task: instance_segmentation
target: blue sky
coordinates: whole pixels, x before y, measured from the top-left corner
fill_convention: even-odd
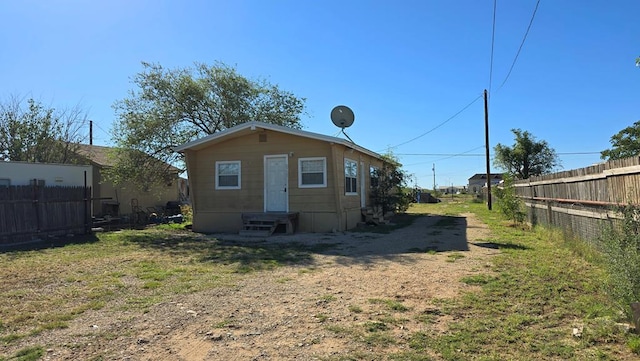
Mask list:
[[[303,118],[304,130],[340,137],[328,114],[335,105],[348,105],[357,119],[346,132],[357,144],[383,154],[391,149],[414,179],[411,184],[432,189],[435,163],[436,186],[463,185],[475,173],[485,172],[482,90],[490,89],[489,146],[513,144],[512,128],[520,128],[545,141],[558,152],[564,170],[584,167],[600,161],[598,152],[610,147],[609,137],[640,119],[640,69],[633,65],[640,52],[639,0],[541,0],[533,24],[512,72],[502,87],[535,8],[536,0],[497,0],[493,65],[490,71],[493,0],[349,1],[251,0],[197,1],[134,1],[10,0],[0,2],[0,72],[2,100],[12,95],[31,96],[55,107],[83,106],[96,125],[94,144],[112,145],[109,133],[115,118],[111,105],[134,88],[130,78],[142,70],[141,61],[154,62],[169,68],[190,66],[195,62],[213,63],[219,61],[237,67],[238,72],[250,78],[263,78],[306,99],[309,115]],[[478,100],[453,119],[447,120],[474,100]]]

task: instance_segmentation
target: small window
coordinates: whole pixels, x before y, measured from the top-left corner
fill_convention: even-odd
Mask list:
[[[241,161],[217,161],[216,164],[216,180],[215,189],[241,189]]]
[[[379,168],[372,166],[370,168],[370,186],[371,188],[375,188],[378,187],[379,183]]]
[[[327,185],[326,158],[322,157],[316,158],[300,158],[298,162],[299,180],[299,188],[307,188],[326,187]]]
[[[349,159],[345,159],[345,194],[357,194],[357,162]]]

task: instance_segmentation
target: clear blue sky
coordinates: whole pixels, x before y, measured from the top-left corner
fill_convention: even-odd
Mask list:
[[[169,68],[219,61],[236,67],[241,74],[251,78],[263,78],[306,99],[309,113],[303,120],[304,130],[335,136],[340,133],[328,117],[333,106],[343,104],[352,108],[357,119],[346,132],[357,144],[384,154],[391,148],[420,187],[433,188],[433,163],[438,186],[466,184],[471,175],[485,172],[483,101],[479,99],[460,115],[443,123],[491,87],[489,145],[513,145],[512,127],[527,130],[538,139],[547,141],[560,155],[564,170],[579,168],[599,162],[599,154],[566,154],[598,152],[610,147],[609,137],[640,119],[640,69],[633,64],[640,51],[640,0],[541,0],[531,29],[508,81],[502,86],[531,18],[537,0],[497,0],[492,78],[490,71],[493,0],[339,1],[264,0],[184,1],[111,1],[0,0],[0,96],[4,99],[11,95],[32,96],[54,107],[82,105],[95,123],[95,144],[111,145],[110,132],[115,116],[111,105],[134,88],[129,79],[141,70],[141,61],[155,62]]]

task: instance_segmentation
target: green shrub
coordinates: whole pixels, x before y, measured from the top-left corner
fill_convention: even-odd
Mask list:
[[[640,301],[640,207],[631,205],[619,207],[618,211],[622,216],[622,221],[613,223],[605,228],[602,233],[601,240],[605,258],[605,262],[609,275],[609,291],[626,315],[631,319],[630,303]]]
[[[524,222],[526,218],[526,214],[524,202],[515,194],[515,189],[513,183],[513,179],[510,175],[505,175],[503,185],[495,188],[496,201],[497,205],[504,216],[515,223],[520,224]]]

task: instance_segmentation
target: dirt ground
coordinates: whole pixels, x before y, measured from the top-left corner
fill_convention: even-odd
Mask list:
[[[147,313],[121,313],[116,318],[97,311],[88,311],[73,321],[68,329],[52,331],[41,341],[52,346],[46,352],[44,360],[324,360],[339,359],[347,355],[379,355],[369,359],[385,359],[384,355],[408,350],[407,340],[414,331],[444,332],[451,317],[437,312],[444,299],[452,298],[471,287],[459,281],[464,276],[486,272],[492,256],[499,252],[488,244],[489,230],[470,213],[456,217],[431,216],[418,218],[411,226],[396,230],[389,234],[363,233],[299,234],[292,236],[271,236],[268,242],[278,242],[331,243],[338,244],[314,254],[311,263],[251,273],[241,277],[235,285],[182,296],[153,306]],[[396,341],[386,344],[363,341],[358,332],[367,324],[384,326]],[[235,235],[212,235],[216,238],[252,242]],[[395,310],[388,306],[400,304],[407,309]]]

